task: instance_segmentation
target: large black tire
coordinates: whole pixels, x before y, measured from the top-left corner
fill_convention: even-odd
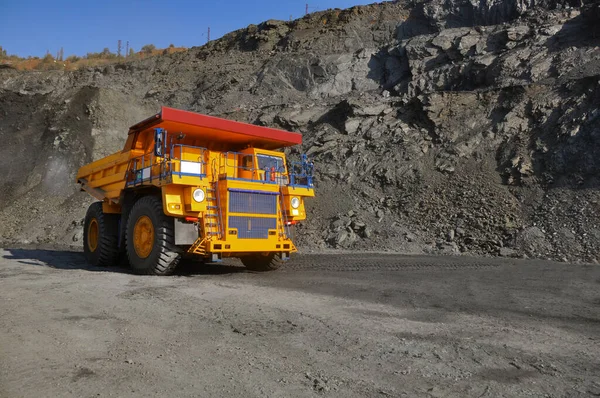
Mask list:
[[[259,254],[242,257],[241,260],[244,266],[248,269],[252,271],[263,272],[269,271],[273,271],[278,269],[286,262],[282,260],[280,253],[271,253],[267,255]]]
[[[96,202],[90,205],[86,214],[84,223],[83,240],[83,246],[85,258],[91,265],[104,267],[109,266],[118,265],[118,254],[119,256],[118,242],[119,215],[113,214],[105,214],[102,209],[102,202]]]
[[[140,199],[134,204],[128,217],[126,235],[126,250],[129,263],[135,273],[147,275],[168,275],[172,274],[178,264],[181,257],[181,250],[176,247],[174,243],[174,219],[164,214],[161,199],[155,196],[145,196]],[[136,250],[136,246],[134,240],[134,232],[136,225],[141,219],[146,223],[150,222],[153,230],[152,245],[146,256],[141,247]]]

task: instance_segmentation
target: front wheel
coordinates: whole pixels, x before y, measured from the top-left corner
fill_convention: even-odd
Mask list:
[[[133,206],[127,220],[126,243],[127,257],[132,268],[136,273],[150,275],[169,275],[174,271],[181,257],[181,250],[174,245],[174,220],[164,214],[161,198],[153,196],[141,197]]]
[[[248,269],[252,271],[256,271],[260,272],[271,271],[279,269],[285,262],[279,253],[270,253],[268,254],[258,254],[242,257],[241,260],[244,266]]]

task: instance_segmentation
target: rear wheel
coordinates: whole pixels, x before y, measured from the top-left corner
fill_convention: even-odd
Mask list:
[[[127,257],[132,268],[136,273],[150,275],[169,275],[174,271],[181,257],[181,250],[174,245],[174,220],[164,214],[161,198],[153,196],[147,196],[140,199],[133,205],[127,221],[126,242]]]
[[[119,215],[113,214],[105,214],[102,209],[102,202],[96,202],[91,204],[87,211],[84,223],[83,249],[86,260],[93,266],[110,266],[118,264],[118,231]]]
[[[271,271],[279,269],[284,263],[281,257],[281,254],[277,253],[270,253],[266,254],[257,254],[249,256],[243,257],[241,259],[242,262],[247,269],[260,272]]]

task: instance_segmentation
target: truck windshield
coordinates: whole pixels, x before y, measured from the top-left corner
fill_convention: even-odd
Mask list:
[[[285,171],[284,163],[281,157],[257,154],[258,166],[259,169],[264,170],[269,169],[267,170],[275,169],[275,171],[281,173]]]

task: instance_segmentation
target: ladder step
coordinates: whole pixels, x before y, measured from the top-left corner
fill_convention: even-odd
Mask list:
[[[206,223],[205,226],[208,227],[215,227],[219,225],[216,223]]]
[[[194,244],[188,249],[188,253],[191,253],[199,255],[205,255],[206,253],[205,249],[204,248],[204,243],[208,240],[205,238],[198,238]]]
[[[218,217],[218,215],[216,214],[206,214],[205,217],[214,218],[214,217]]]
[[[218,209],[218,206],[207,206],[207,209]]]

